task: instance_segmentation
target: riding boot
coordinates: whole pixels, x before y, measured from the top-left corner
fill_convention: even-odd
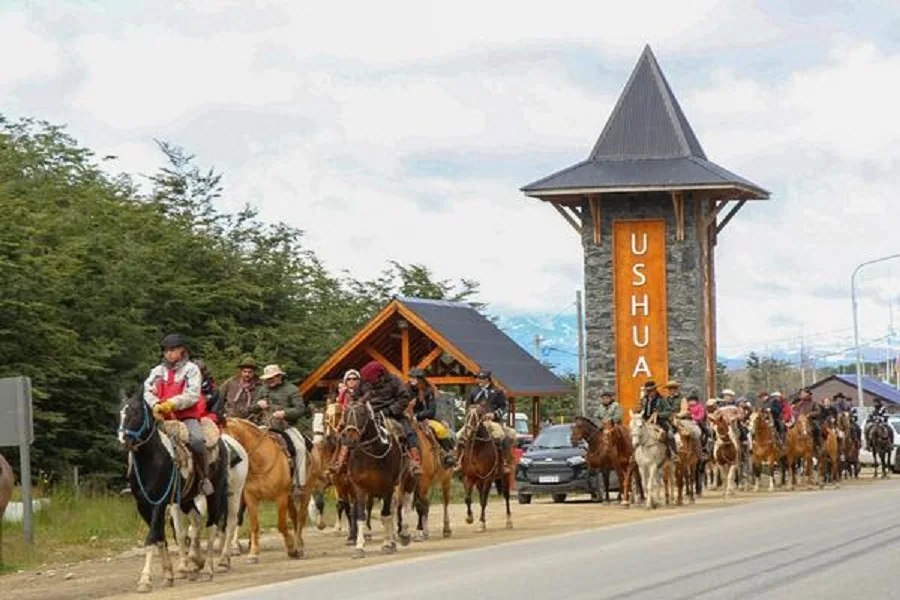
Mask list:
[[[333,475],[340,473],[343,469],[348,456],[349,450],[347,446],[341,445],[337,456],[329,467],[329,472]]]
[[[418,448],[413,446],[409,448],[410,466],[409,464],[410,474],[414,477],[418,477],[421,473],[421,459],[420,454]]]
[[[199,490],[202,495],[209,496],[215,492],[209,477],[209,464],[208,453],[204,452],[202,455],[195,457],[198,459],[198,463],[200,467],[200,475],[201,479],[199,485]]]
[[[510,452],[510,443],[508,438],[504,438],[503,442],[501,444],[501,450],[500,457],[501,463],[502,473],[507,476],[512,472],[509,456]]]
[[[438,443],[442,450],[442,461],[445,468],[448,468],[453,466],[457,463],[453,455],[454,447],[452,441],[448,438],[443,439],[438,439]]]

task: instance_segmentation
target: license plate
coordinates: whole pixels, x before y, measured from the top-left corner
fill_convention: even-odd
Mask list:
[[[559,483],[559,475],[543,475],[539,477],[539,483]]]

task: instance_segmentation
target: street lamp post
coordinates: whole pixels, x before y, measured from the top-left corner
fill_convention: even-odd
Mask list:
[[[851,277],[851,290],[854,330],[854,337],[856,356],[856,378],[858,407],[863,408],[862,368],[862,358],[859,337],[858,312],[858,306],[856,294],[856,280],[858,272],[865,266],[898,258],[900,258],[900,253],[898,253],[860,263],[854,270]]]

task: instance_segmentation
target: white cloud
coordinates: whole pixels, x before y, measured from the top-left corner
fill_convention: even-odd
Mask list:
[[[47,81],[57,73],[60,65],[60,59],[57,44],[45,36],[39,27],[22,12],[0,9],[0,58],[0,90],[11,90],[17,85]]]

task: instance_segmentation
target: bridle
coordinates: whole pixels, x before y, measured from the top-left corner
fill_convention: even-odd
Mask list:
[[[129,441],[124,445],[128,451],[132,453],[152,439],[154,433],[157,429],[156,420],[152,417],[148,403],[141,398],[140,403],[143,407],[143,419],[140,428],[134,430],[125,428],[121,422],[118,431]],[[127,405],[123,408],[130,408]]]
[[[377,459],[383,458],[393,449],[393,442],[391,437],[384,428],[378,426],[377,418],[369,402],[348,405],[344,413],[344,425],[341,437],[348,448],[358,450],[370,458]],[[379,454],[369,451],[368,448],[379,443],[386,446],[385,451]],[[371,426],[375,431],[375,436],[367,440],[363,440],[363,433]],[[354,430],[359,437],[354,441],[347,440],[346,434]],[[364,420],[360,423],[359,418],[360,411],[365,414]],[[359,410],[359,406],[365,406],[365,411]]]
[[[129,442],[124,444],[130,455],[134,455],[137,450],[151,440],[158,429],[156,419],[152,417],[148,403],[140,398],[139,403],[143,406],[143,418],[140,428],[135,430],[125,428],[121,423],[118,430]],[[178,476],[178,467],[173,457],[171,461],[172,466],[168,483],[164,492],[155,500],[150,497],[141,478],[139,467],[136,460],[132,459],[132,465],[139,491],[144,499],[152,506],[158,506],[168,499],[180,504],[181,500],[181,480]],[[174,438],[172,442],[174,448]]]
[[[500,453],[490,434],[486,427],[483,427],[484,417],[484,410],[477,407],[469,411],[465,419],[464,428],[469,428],[469,434],[462,455],[469,457],[469,462],[474,465],[474,446],[476,441],[489,444],[494,454],[492,466],[483,474],[477,472],[471,475],[477,479],[483,481],[493,476],[498,466],[500,459]],[[478,429],[484,429],[486,437],[478,437]]]

